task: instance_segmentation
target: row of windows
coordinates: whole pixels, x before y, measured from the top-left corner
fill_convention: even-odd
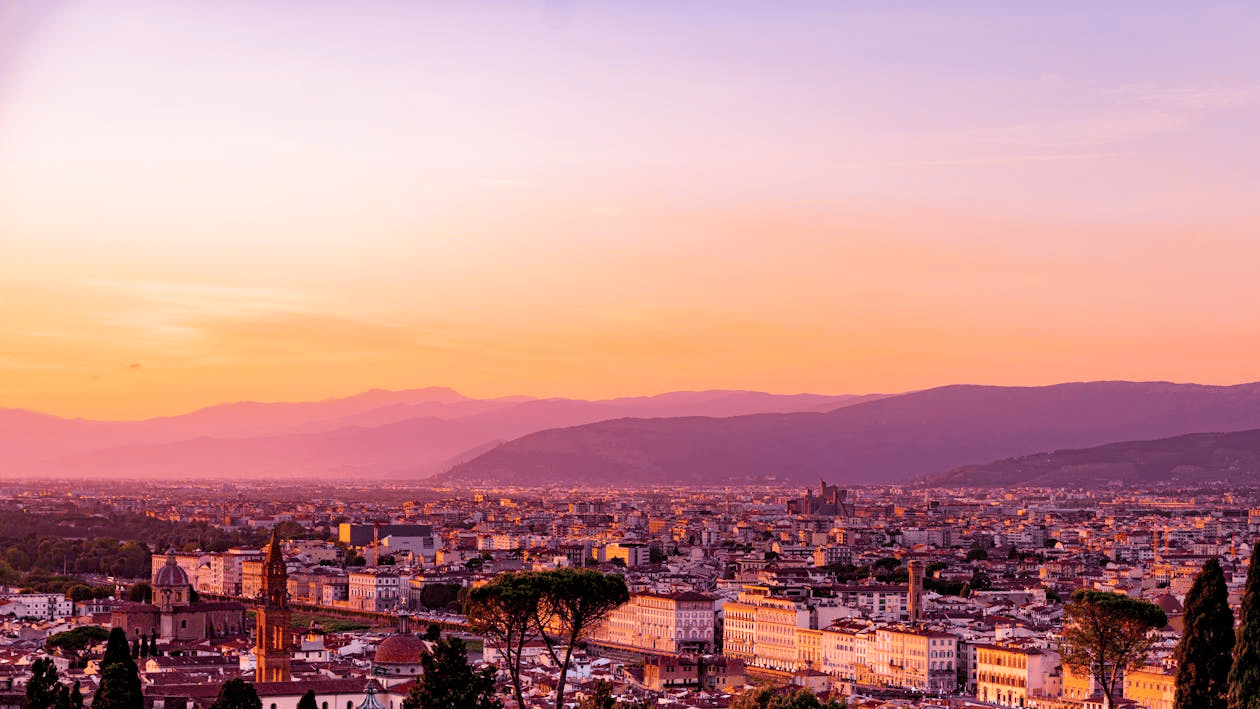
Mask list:
[[[1020,678],[1012,677],[985,672],[979,673],[979,681],[982,683],[1004,685],[1002,686],[1024,687],[1026,683],[1025,678]]]

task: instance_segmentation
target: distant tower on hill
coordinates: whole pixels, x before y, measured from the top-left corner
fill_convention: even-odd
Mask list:
[[[261,596],[262,604],[258,609],[255,652],[256,664],[255,682],[287,682],[291,680],[291,654],[289,625],[290,615],[287,573],[280,547],[278,532],[274,531],[264,559]]]

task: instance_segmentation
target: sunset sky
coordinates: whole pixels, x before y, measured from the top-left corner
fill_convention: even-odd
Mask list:
[[[1260,2],[669,2],[434,2],[373,0],[0,0],[0,405],[96,419],[175,414],[226,400],[312,400],[375,388],[452,387],[473,397],[518,394],[593,398],[713,387],[838,394],[900,391],[953,383],[1031,384],[1100,379],[1154,379],[1226,384],[1260,379]]]

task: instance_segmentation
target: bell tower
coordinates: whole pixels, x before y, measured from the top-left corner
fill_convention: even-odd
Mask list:
[[[274,530],[263,563],[260,597],[261,604],[256,613],[256,640],[255,649],[256,669],[255,682],[286,682],[291,680],[291,656],[289,622],[290,618],[289,597],[287,586],[287,573],[280,547],[278,533]]]

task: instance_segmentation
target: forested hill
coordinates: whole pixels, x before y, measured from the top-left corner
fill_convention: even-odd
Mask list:
[[[151,572],[151,555],[170,549],[198,548],[221,551],[237,545],[261,546],[269,532],[265,530],[226,531],[203,522],[173,522],[140,515],[119,513],[93,514],[80,511],[68,502],[66,510],[29,511],[12,504],[0,506],[0,583],[14,584],[65,575],[101,574],[127,579],[148,578]]]
[[[1180,485],[1190,485],[1212,482],[1229,482],[1250,485],[1260,484],[1260,429],[1225,433],[1197,433],[1155,440],[1119,442],[1090,448],[1038,453],[979,465],[964,466],[941,475],[927,478],[927,484],[947,486],[992,486],[1101,487],[1109,483],[1166,483]]]
[[[845,485],[897,483],[970,465],[1047,450],[1096,446],[1116,441],[1153,439],[1201,431],[1233,431],[1260,428],[1260,383],[1221,387],[1161,382],[1093,382],[1030,387],[950,386],[857,403],[823,413],[804,412],[711,418],[622,419],[534,433],[504,444],[452,469],[439,479],[468,484],[615,484],[740,483],[767,480],[805,484],[823,478]]]

